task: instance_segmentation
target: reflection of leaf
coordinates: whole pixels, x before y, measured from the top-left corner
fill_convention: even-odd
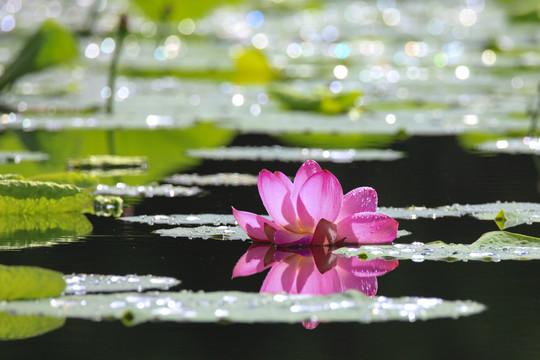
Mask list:
[[[425,260],[460,261],[476,260],[487,261],[514,260],[540,260],[540,239],[533,237],[501,231],[493,231],[483,235],[476,241],[470,245],[460,244],[447,244],[440,241],[428,243],[415,242],[411,244],[373,245],[368,245],[357,248],[344,248],[338,249],[333,253],[347,257],[356,256],[368,260],[379,258],[388,259],[411,260],[415,262],[421,262]]]
[[[33,299],[37,299],[45,297],[52,297],[60,295],[64,290],[66,286],[62,273],[55,271],[38,267],[20,266],[8,266],[0,265],[0,300]]]
[[[46,182],[15,180],[0,180],[0,208],[3,213],[30,213],[28,214],[43,213],[78,212],[92,211],[92,200],[90,194],[75,186],[66,184],[62,185],[50,182]]]
[[[53,214],[33,214],[29,216],[26,214],[5,214],[0,216],[0,249],[13,250],[31,247],[46,246],[50,246],[62,242],[70,242],[75,241],[80,237],[90,234],[92,230],[92,225],[88,219],[81,213],[57,213]]]
[[[313,111],[328,114],[335,114],[345,112],[354,106],[357,98],[361,96],[361,92],[357,91],[345,92],[335,94],[326,88],[317,88],[311,93],[307,93],[289,85],[283,84],[273,84],[269,89],[269,93],[282,103],[287,108],[293,110]]]
[[[56,317],[48,316],[47,317],[41,316],[13,315],[3,312],[0,315],[0,340],[13,340],[24,339],[44,334],[57,329],[63,326],[65,322],[65,319]]]
[[[27,42],[20,52],[6,68],[3,75],[0,79],[0,90],[6,86],[11,84],[18,78],[28,73],[37,71],[52,66],[69,62],[75,58],[78,54],[78,46],[72,33],[66,28],[54,21],[49,19],[44,22],[41,27]]]
[[[96,320],[107,318],[122,319],[128,326],[154,320],[182,322],[233,322],[244,323],[273,322],[298,323],[303,321],[316,319],[322,322],[351,322],[370,323],[394,320],[407,322],[440,318],[454,318],[476,314],[486,309],[483,305],[472,301],[449,301],[436,298],[424,298],[412,297],[390,298],[380,296],[368,297],[357,291],[350,291],[329,295],[302,295],[268,294],[233,292],[192,292],[132,293],[101,295],[69,296],[30,302],[20,301],[0,303],[0,310],[18,314],[39,314]]]

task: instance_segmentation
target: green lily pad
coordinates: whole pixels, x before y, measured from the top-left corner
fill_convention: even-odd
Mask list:
[[[0,215],[0,250],[15,250],[32,247],[52,246],[58,243],[73,242],[91,233],[93,228],[91,223],[82,213],[41,213],[29,215],[25,213],[5,214]]]
[[[516,155],[523,154],[540,155],[540,138],[522,137],[524,138],[500,138],[494,141],[488,141],[480,144],[475,147],[476,150],[494,153],[500,153]]]
[[[65,290],[66,284],[63,278],[63,274],[56,271],[37,267],[23,266],[8,266],[0,265],[0,300],[35,299],[58,296]]]
[[[28,315],[37,313],[50,316],[87,319],[97,321],[104,319],[119,319],[129,326],[150,321],[199,322],[274,323],[298,323],[304,321],[370,323],[392,321],[404,321],[408,322],[441,318],[454,318],[476,314],[485,310],[485,305],[472,301],[449,301],[436,298],[403,297],[397,298],[389,298],[382,296],[368,297],[357,291],[351,290],[346,292],[329,295],[298,295],[231,292],[193,292],[131,293],[76,296],[65,296],[53,299],[45,299],[37,301],[17,301],[0,303],[0,311]]]
[[[172,215],[144,215],[128,217],[122,217],[121,220],[131,222],[144,223],[150,225],[158,224],[177,225],[212,225],[216,226],[223,225],[235,225],[236,221],[232,214],[193,214],[185,215],[176,214]]]
[[[87,274],[73,274],[64,276],[64,279],[67,285],[64,294],[72,294],[81,295],[89,293],[95,293],[133,291],[141,292],[150,289],[155,289],[166,290],[181,283],[179,280],[169,277],[159,277],[151,275],[109,275]]]
[[[257,185],[257,176],[248,174],[232,173],[218,173],[216,174],[207,175],[191,174],[175,174],[164,179],[164,182],[176,185],[180,185],[189,186],[193,185],[204,186],[242,186]]]
[[[301,162],[309,159],[319,161],[323,161],[341,163],[346,163],[356,161],[390,161],[399,159],[403,157],[403,153],[391,150],[365,149],[333,149],[301,148],[290,148],[278,146],[269,146],[255,147],[250,146],[248,147],[223,147],[215,149],[192,149],[187,151],[188,155],[193,157],[206,159],[219,160],[242,160],[265,161],[287,161],[291,162],[296,161]]]
[[[96,177],[81,173],[67,172],[60,173],[53,173],[34,175],[28,179],[33,181],[54,182],[60,184],[71,184],[81,188],[92,188],[98,185],[98,180]]]
[[[155,232],[162,236],[177,237],[183,237],[191,239],[197,238],[204,239],[233,240],[250,240],[249,236],[238,226],[229,226],[225,225],[217,226],[210,226],[202,225],[204,226],[192,227],[178,227],[171,229],[160,229]]]
[[[470,245],[460,244],[447,244],[441,241],[427,243],[415,242],[411,244],[368,245],[357,248],[339,248],[333,253],[347,257],[356,256],[362,259],[369,260],[377,258],[390,259],[409,260],[420,262],[427,260],[446,261],[450,262],[476,260],[485,261],[518,260],[540,260],[540,239],[519,234],[502,231],[493,231],[483,235],[476,241]]]
[[[14,315],[2,312],[0,314],[0,340],[4,341],[7,340],[19,340],[42,335],[57,329],[63,326],[66,319],[57,317],[47,316],[19,315]]]
[[[68,160],[68,168],[74,170],[81,170],[100,169],[104,170],[113,169],[130,169],[134,168],[141,169],[146,169],[148,161],[146,157],[138,156],[126,156],[104,155],[94,155],[84,158]]]
[[[0,151],[0,163],[19,163],[22,161],[35,161],[39,162],[48,160],[51,157],[47,154],[38,152],[20,151],[13,152],[5,151]]]
[[[3,214],[16,213],[25,213],[29,214],[44,213],[83,212],[87,212],[92,210],[92,199],[89,193],[76,186],[67,184],[59,184],[51,182],[28,181],[18,180],[0,180],[0,209]]]

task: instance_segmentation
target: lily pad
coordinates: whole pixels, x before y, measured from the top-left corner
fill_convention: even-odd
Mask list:
[[[217,160],[242,160],[265,161],[290,161],[288,162],[311,160],[332,162],[339,163],[347,163],[355,161],[371,161],[375,160],[384,161],[390,161],[399,159],[403,157],[403,153],[391,150],[365,149],[360,150],[356,149],[330,149],[306,148],[290,148],[278,146],[264,146],[260,147],[223,147],[215,149],[193,149],[187,151],[188,155],[199,158]]]
[[[65,290],[66,284],[61,273],[51,270],[37,267],[23,266],[8,266],[0,265],[0,300],[35,299],[58,296]]]
[[[121,216],[123,209],[123,199],[118,196],[111,196],[97,195],[94,199],[94,214],[98,216],[103,216],[108,217],[110,216],[117,217]]]
[[[114,186],[99,184],[93,194],[100,195],[127,196],[136,197],[153,197],[157,196],[168,197],[191,196],[199,194],[202,190],[197,187],[191,187],[175,186],[168,184],[152,186],[154,185],[142,186],[130,186],[123,183],[118,183]]]
[[[141,292],[150,289],[168,290],[169,288],[180,284],[179,280],[169,277],[160,277],[149,275],[124,275],[126,276],[112,275],[82,274],[74,274],[70,275],[65,275],[64,279],[67,285],[63,294],[72,294],[81,295],[89,293],[95,293],[131,291],[136,291]]]
[[[257,176],[248,174],[232,173],[218,173],[216,174],[207,175],[189,174],[175,174],[164,179],[164,182],[176,185],[183,185],[188,186],[192,185],[205,186],[240,186],[257,185]]]
[[[302,295],[268,294],[233,292],[181,292],[104,294],[100,295],[70,296],[34,301],[17,301],[0,303],[0,310],[22,315],[41,314],[48,316],[89,319],[95,321],[112,318],[121,320],[129,326],[150,321],[195,322],[279,323],[298,323],[304,321],[370,323],[392,321],[404,321],[408,322],[441,318],[454,318],[476,314],[485,310],[485,305],[472,301],[449,301],[436,298],[403,297],[393,298],[378,296],[370,298],[359,292],[351,290],[346,292],[329,295]]]
[[[95,155],[84,158],[68,160],[68,169],[74,169],[81,170],[100,169],[104,170],[111,169],[128,169],[135,168],[146,169],[147,165],[147,158],[139,156],[125,156],[103,155]]]
[[[0,208],[3,214],[14,213],[25,213],[29,214],[42,213],[83,212],[91,211],[92,207],[92,202],[91,195],[87,192],[76,186],[67,184],[58,184],[51,182],[28,181],[18,180],[0,180]]]
[[[36,181],[50,182],[54,182],[60,184],[71,184],[83,188],[92,188],[98,185],[98,180],[96,177],[81,173],[67,172],[63,172],[61,173],[55,173],[41,174],[30,177],[29,180]]]
[[[232,226],[223,225],[219,226],[209,226],[187,227],[178,227],[171,229],[162,229],[155,231],[162,236],[177,237],[185,237],[191,239],[196,238],[207,239],[230,240],[250,240],[249,236],[238,226]]]
[[[420,218],[430,218],[434,219],[447,216],[456,217],[460,217],[468,215],[483,220],[494,220],[499,212],[503,210],[507,218],[511,219],[505,226],[505,228],[522,224],[531,224],[535,222],[540,222],[540,203],[510,202],[494,202],[496,203],[476,204],[472,205],[466,204],[456,204],[443,206],[434,208],[430,208],[413,206],[405,208],[383,207],[379,208],[378,211],[396,219],[405,219],[412,220]]]
[[[476,146],[476,150],[494,153],[501,153],[517,155],[517,154],[521,154],[540,155],[540,138],[523,137],[518,139],[514,138],[499,139],[495,141],[488,141]]]
[[[233,225],[237,222],[232,214],[196,214],[184,215],[177,214],[173,215],[144,215],[129,217],[122,217],[121,220],[132,222],[145,223],[151,225],[157,224],[178,225],[187,225],[191,224],[198,225],[203,225],[203,224],[216,226],[221,225]]]
[[[37,152],[20,151],[14,152],[0,151],[0,163],[19,163],[22,161],[35,161],[39,162],[48,160],[50,157],[48,154]]]
[[[63,326],[65,322],[64,318],[27,315],[14,315],[3,312],[0,315],[0,340],[4,341],[7,340],[18,340],[38,336],[55,330]]]
[[[485,261],[518,260],[540,260],[540,239],[519,234],[502,231],[493,231],[483,235],[476,241],[470,245],[460,244],[447,244],[440,241],[428,243],[415,242],[411,244],[373,245],[368,245],[357,248],[339,248],[333,253],[347,257],[356,256],[368,260],[379,258],[388,259],[411,260],[415,262],[421,262],[425,260],[446,261],[450,262],[476,260]]]

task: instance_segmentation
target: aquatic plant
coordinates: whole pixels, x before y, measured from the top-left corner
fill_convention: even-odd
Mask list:
[[[378,199],[376,191],[369,187],[359,187],[344,195],[341,185],[335,176],[327,170],[323,170],[317,162],[309,160],[304,162],[298,171],[293,182],[284,174],[278,171],[273,173],[265,169],[260,172],[257,183],[260,196],[267,211],[273,221],[253,213],[236,210],[233,206],[233,214],[240,227],[256,242],[269,242],[278,246],[301,245],[330,245],[346,243],[388,243],[396,238],[398,222],[386,215],[376,212]]]

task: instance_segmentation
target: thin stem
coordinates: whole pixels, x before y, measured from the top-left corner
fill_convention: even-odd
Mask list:
[[[537,128],[537,120],[540,109],[540,83],[539,81],[538,89],[538,93],[536,101],[536,106],[535,106],[531,109],[530,116],[531,114],[530,123],[529,137],[534,137],[536,136]]]
[[[107,101],[106,106],[106,111],[109,115],[113,113],[113,106],[115,89],[115,85],[117,73],[117,68],[118,62],[123,44],[124,39],[127,34],[127,15],[123,14],[120,19],[120,22],[118,28],[116,41],[116,45],[112,60],[109,68],[108,85],[110,91],[110,95]]]

